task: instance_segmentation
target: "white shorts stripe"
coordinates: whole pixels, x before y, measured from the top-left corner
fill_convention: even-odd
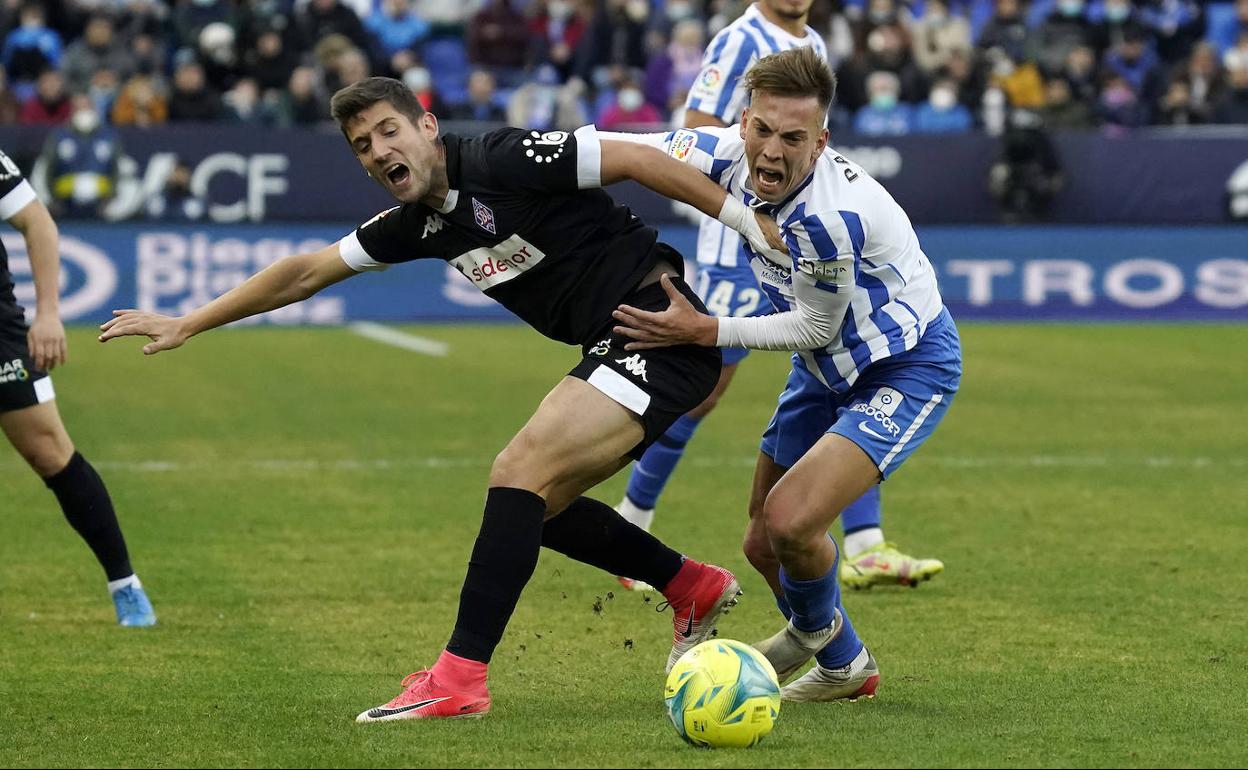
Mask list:
[[[50,377],[44,377],[33,382],[33,389],[39,404],[46,403],[55,399],[55,393],[52,381]]]
[[[928,416],[937,405],[943,400],[942,395],[938,393],[933,396],[922,408],[917,416],[902,436],[900,440],[884,458],[879,465],[879,469],[882,474],[893,459],[906,445],[923,424]]]
[[[619,373],[603,365],[599,365],[589,377],[587,382],[613,400],[640,416],[644,415],[652,397],[638,386]]]

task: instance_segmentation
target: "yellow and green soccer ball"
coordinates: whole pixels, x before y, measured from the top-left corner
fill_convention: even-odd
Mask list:
[[[749,645],[734,640],[715,639],[699,644],[684,654],[673,667],[666,680],[665,701],[669,716],[678,734],[690,744],[702,747],[749,747],[756,744],[771,731],[780,709],[780,687],[775,671],[765,657]]]

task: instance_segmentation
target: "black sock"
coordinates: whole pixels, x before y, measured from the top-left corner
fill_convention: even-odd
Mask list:
[[[67,520],[92,549],[110,581],[127,577],[133,574],[125,541],[120,529],[110,497],[102,480],[87,460],[76,451],[66,467],[51,477],[44,479],[46,486],[55,494]]]
[[[546,509],[545,501],[538,494],[515,488],[495,487],[489,489],[482,524],[474,546],[461,594],[457,622],[446,649],[454,655],[488,664],[501,638],[522,592],[535,570],[541,546],[542,523]]]
[[[681,568],[683,557],[650,534],[630,523],[605,503],[586,497],[579,497],[557,516],[545,523],[542,534],[542,545],[579,561],[599,568],[611,574],[641,580],[660,590],[667,585]]]

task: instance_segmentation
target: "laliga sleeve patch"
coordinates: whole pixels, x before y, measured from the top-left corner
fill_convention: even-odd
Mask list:
[[[694,131],[683,129],[679,129],[674,134],[668,149],[668,154],[677,160],[684,161],[688,159],[696,145],[698,136]]]
[[[797,259],[797,267],[800,272],[807,275],[820,282],[833,285],[838,288],[845,288],[854,285],[853,256],[847,256],[838,259],[824,260],[805,257]]]

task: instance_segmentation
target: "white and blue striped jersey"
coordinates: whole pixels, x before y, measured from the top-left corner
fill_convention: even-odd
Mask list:
[[[813,28],[806,26],[804,37],[795,37],[766,19],[755,4],[751,4],[742,16],[719,32],[712,40],[705,52],[700,73],[688,95],[685,106],[687,110],[695,110],[711,115],[727,125],[738,123],[749,100],[749,94],[742,84],[742,77],[759,58],[798,47],[810,46],[826,61],[827,51],[825,42]],[[707,217],[700,221],[697,255],[699,264],[733,267],[738,265],[738,235],[714,219]]]
[[[831,390],[843,394],[869,364],[911,350],[944,308],[933,267],[923,252],[908,217],[891,195],[859,166],[829,146],[816,162],[811,174],[780,204],[763,204],[750,192],[750,175],[738,127],[685,129],[649,137],[672,157],[692,164],[726,189],[730,195],[775,217],[788,246],[788,253],[757,254],[741,239],[740,254],[749,260],[760,285],[777,310],[777,315],[749,318],[720,318],[720,346],[796,350],[805,368]]]

